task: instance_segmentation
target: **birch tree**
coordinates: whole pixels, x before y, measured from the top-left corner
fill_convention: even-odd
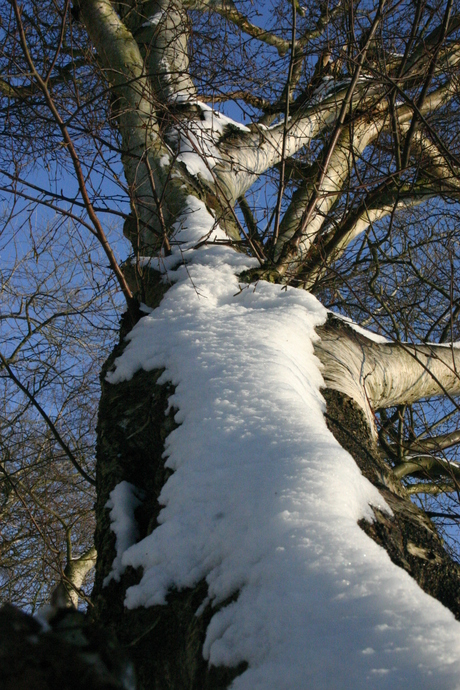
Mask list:
[[[364,687],[377,676],[384,688],[411,681],[415,688],[454,688],[458,665],[455,655],[459,618],[459,567],[431,520],[456,520],[459,470],[454,453],[459,440],[456,396],[460,393],[458,334],[458,99],[460,14],[454,2],[300,3],[283,1],[254,8],[251,3],[213,0],[84,0],[41,7],[12,0],[4,12],[2,97],[13,153],[12,166],[5,165],[4,190],[62,214],[97,239],[126,302],[119,343],[103,369],[98,429],[96,532],[97,560],[92,612],[132,652],[141,688]],[[108,212],[122,217],[130,249],[122,264],[103,220]],[[67,170],[70,192],[32,178],[39,161]],[[293,542],[307,553],[305,563],[287,559]],[[318,586],[318,605],[305,592]],[[369,569],[361,554],[369,550]]]

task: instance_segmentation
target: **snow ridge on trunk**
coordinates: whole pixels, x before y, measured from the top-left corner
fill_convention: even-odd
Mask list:
[[[173,253],[162,266],[173,285],[158,308],[140,320],[129,336],[129,344],[107,378],[112,384],[131,377],[137,369],[165,368],[161,382],[170,381],[177,387],[169,403],[177,409],[176,420],[180,425],[167,437],[166,465],[175,471],[162,490],[160,525],[150,536],[124,550],[120,565],[144,568],[140,583],[128,589],[125,603],[128,608],[164,604],[169,588],[187,589],[206,577],[209,593],[196,615],[238,593],[237,599],[217,610],[208,628],[204,654],[211,664],[232,666],[246,660],[248,667],[231,685],[236,690],[327,690],[412,687],[418,690],[453,690],[460,687],[460,626],[449,611],[422,591],[406,572],[392,564],[386,552],[366,536],[357,523],[361,518],[372,519],[371,505],[387,510],[380,493],[360,473],[353,459],[336,441],[324,423],[320,365],[313,353],[316,327],[325,321],[327,312],[314,297],[303,291],[264,283],[240,289],[236,274],[252,263],[248,258],[212,241],[225,238],[202,203],[189,196],[188,207],[177,226]],[[193,249],[206,236],[209,243]]]

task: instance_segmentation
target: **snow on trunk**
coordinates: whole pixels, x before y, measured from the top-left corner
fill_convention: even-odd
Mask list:
[[[104,581],[104,587],[113,579],[118,582],[126,567],[122,563],[122,557],[124,553],[131,545],[135,544],[139,537],[139,533],[135,517],[135,510],[142,502],[142,491],[140,491],[133,485],[126,481],[121,481],[113,490],[110,494],[110,498],[106,504],[106,508],[110,509],[111,527],[116,536],[116,556],[113,562],[111,571]]]
[[[190,588],[206,577],[209,597],[195,614],[199,616],[208,602],[215,605],[238,593],[237,599],[217,610],[208,628],[204,654],[212,665],[234,665],[246,660],[249,666],[231,685],[236,690],[342,690],[411,688],[445,690],[460,688],[460,626],[449,611],[419,588],[406,572],[392,564],[386,552],[364,534],[357,523],[360,518],[372,519],[371,505],[387,509],[379,492],[361,475],[354,461],[329,432],[324,421],[319,363],[312,352],[316,326],[324,322],[327,312],[311,294],[264,283],[240,289],[235,273],[248,266],[250,259],[211,240],[224,237],[203,205],[191,196],[175,237],[174,255],[164,260],[172,286],[159,307],[143,318],[131,332],[128,346],[107,378],[112,384],[131,377],[137,369],[165,368],[160,382],[171,381],[176,388],[169,404],[177,408],[176,421],[181,423],[166,440],[166,465],[175,471],[161,493],[160,525],[150,536],[124,550],[120,565],[144,568],[141,582],[126,591],[127,608],[165,603],[169,588]],[[192,249],[206,235],[208,244]]]

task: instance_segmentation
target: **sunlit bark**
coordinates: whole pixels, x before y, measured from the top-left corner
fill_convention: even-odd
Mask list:
[[[322,371],[326,387],[343,393],[355,400],[365,413],[371,430],[375,433],[374,418],[374,410],[412,403],[422,399],[441,395],[456,396],[460,394],[460,347],[437,345],[414,345],[406,343],[387,343],[375,342],[341,320],[331,318],[327,324],[319,329],[321,340],[314,348],[323,365]]]

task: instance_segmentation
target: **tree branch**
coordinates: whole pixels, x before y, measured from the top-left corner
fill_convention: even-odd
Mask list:
[[[276,48],[280,56],[284,56],[290,48],[290,41],[279,37],[274,34],[251,23],[248,18],[238,11],[233,0],[184,0],[182,4],[189,9],[194,9],[209,12],[214,12],[220,15],[238,27],[247,34],[252,37]]]
[[[455,478],[460,479],[460,466],[445,459],[427,455],[422,456],[408,455],[405,460],[394,467],[393,472],[398,479],[408,476],[415,476],[422,475],[431,478],[437,478],[441,476],[447,477],[451,479]]]
[[[21,382],[15,375],[4,356],[0,352],[0,360],[7,371],[9,376],[19,388],[26,396],[44,420],[57,442],[61,447],[75,468],[84,479],[93,486],[96,486],[96,482],[81,466],[68,446],[62,438],[57,429],[45,411],[38,402],[35,397]]]
[[[439,435],[435,437],[417,439],[412,442],[404,444],[404,447],[408,449],[411,453],[421,453],[438,452],[446,449],[460,443],[460,430],[456,430],[446,434]]]
[[[166,103],[161,104],[148,76],[139,45],[143,45],[143,39],[153,41],[148,57],[155,62],[164,58],[166,62],[173,60],[168,51],[172,51],[182,66],[184,29],[168,0],[167,7],[172,10],[167,12],[161,10],[151,18],[136,13],[136,23],[142,31],[136,38],[118,16],[109,0],[81,0],[82,18],[97,51],[99,61],[112,88],[114,99],[113,107],[117,117],[123,142],[122,160],[130,191],[133,214],[125,228],[125,232],[132,242],[135,253],[157,253],[164,244],[164,225],[171,226],[172,220],[183,205],[187,190],[183,189],[183,180],[173,179],[170,168],[164,161],[172,162],[171,152],[160,137],[155,107],[161,105],[163,113]],[[181,58],[175,47],[175,38],[181,42]],[[166,34],[156,31],[157,23],[167,30]],[[165,75],[157,70],[156,76],[162,79]],[[163,201],[159,214],[158,199]]]
[[[398,186],[395,176],[385,181],[369,194],[359,207],[342,219],[326,237],[319,237],[325,220],[349,175],[353,153],[359,156],[384,128],[388,128],[389,124],[385,115],[380,121],[374,120],[371,124],[363,120],[361,125],[352,129],[359,134],[348,139],[345,132],[337,146],[336,155],[331,158],[330,171],[324,183],[322,193],[325,198],[320,197],[314,213],[299,244],[301,255],[291,263],[289,270],[294,274],[299,270],[303,270],[304,276],[300,281],[305,289],[310,289],[330,265],[339,259],[349,244],[372,224],[393,213],[398,208],[412,207],[426,201],[437,193],[457,198],[460,191],[460,181],[458,172],[430,139],[420,132],[414,134],[413,143],[417,149],[418,156],[414,163],[420,167],[417,184]],[[310,182],[296,192],[282,222],[283,233],[280,237],[277,257],[282,249],[281,243],[290,239],[301,221],[305,207],[314,185]],[[410,113],[404,108],[399,111],[399,126],[402,132],[409,130]],[[340,164],[341,148],[349,158]],[[406,171],[398,169],[397,176]],[[364,134],[359,136],[360,126]]]
[[[352,106],[353,98],[362,70],[368,49],[376,32],[382,18],[385,0],[380,1],[364,45],[359,55],[353,75],[340,109],[336,123],[321,164],[319,177],[313,193],[303,213],[300,224],[290,239],[283,244],[282,249],[276,262],[276,269],[279,275],[284,276],[291,272],[291,262],[298,264],[304,252],[303,240],[305,235],[312,235],[307,230],[311,219],[315,212],[315,207],[325,179],[329,172],[329,166],[337,144],[340,138],[347,114]]]
[[[309,107],[299,108],[290,120],[285,134],[284,121],[269,128],[262,125],[252,124],[249,133],[239,133],[220,145],[221,162],[212,170],[227,190],[228,198],[233,201],[245,194],[263,173],[281,162],[283,150],[283,138],[285,142],[284,156],[288,158],[292,156],[305,146],[309,145],[318,135],[332,125],[339,115],[341,105],[347,94],[348,88],[343,86],[342,81],[332,93],[328,93],[320,102],[315,103],[315,93],[311,99]],[[354,93],[352,101],[355,105],[359,103],[370,108],[381,96],[381,85],[370,84],[366,81],[359,84]]]
[[[79,593],[83,583],[89,571],[96,565],[97,555],[96,547],[92,546],[87,551],[77,558],[68,557],[63,576],[63,582],[66,594],[66,598],[71,605],[77,608],[78,604]]]
[[[449,483],[441,483],[437,484],[431,483],[423,483],[422,482],[418,483],[412,484],[406,487],[407,492],[411,495],[420,494],[420,493],[436,495],[443,493],[450,493],[457,490],[458,487],[456,485]]]
[[[314,177],[295,193],[282,221],[279,240],[275,249],[275,260],[280,259],[284,245],[296,235],[299,239],[297,246],[297,255],[290,263],[287,272],[295,274],[299,266],[303,264],[308,252],[316,237],[320,232],[328,214],[335,204],[344,186],[351,174],[354,157],[362,154],[367,147],[379,134],[385,123],[385,119],[377,118],[371,123],[366,115],[342,131],[330,159],[326,174],[321,175],[322,180],[321,187]],[[314,195],[316,202],[311,214],[309,223],[302,227],[306,209],[311,200]]]
[[[31,71],[31,82],[35,81],[43,93],[46,104],[61,132],[72,162],[79,189],[87,212],[95,231],[97,237],[107,257],[125,298],[129,309],[132,304],[133,297],[110,245],[89,197],[81,164],[71,137],[56,107],[47,85],[38,72],[29,50],[21,17],[21,11],[16,0],[13,0],[13,7],[19,33],[21,46],[26,60]]]
[[[323,374],[326,387],[342,392],[356,401],[365,413],[371,428],[375,431],[374,410],[405,404],[410,404],[421,399],[441,395],[453,396],[460,395],[460,346],[424,345],[415,345],[404,343],[377,342],[360,331],[338,318],[330,317],[324,326],[317,329],[321,339],[315,346],[315,352],[325,367]]]

